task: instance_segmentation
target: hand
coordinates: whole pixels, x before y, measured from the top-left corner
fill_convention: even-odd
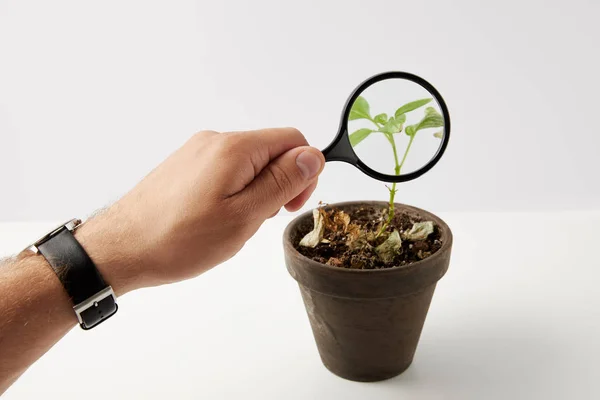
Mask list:
[[[194,277],[235,255],[266,219],[276,214],[283,205],[290,211],[298,210],[312,194],[324,165],[324,157],[319,150],[308,146],[302,134],[295,129],[287,128],[244,132],[219,133],[208,131],[198,133],[162,163],[127,194],[107,210],[83,224],[76,232],[77,237],[107,281],[119,295],[140,287],[159,285]]]

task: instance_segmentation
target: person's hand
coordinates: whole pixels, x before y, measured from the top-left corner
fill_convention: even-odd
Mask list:
[[[308,146],[302,134],[297,129],[286,128],[244,132],[220,133],[208,131],[198,133],[162,163],[127,194],[107,210],[83,224],[76,232],[77,237],[109,284],[120,294],[137,288],[173,282],[196,276],[235,255],[266,219],[276,214],[283,205],[290,211],[298,210],[312,194],[324,165],[324,157],[319,150]]]

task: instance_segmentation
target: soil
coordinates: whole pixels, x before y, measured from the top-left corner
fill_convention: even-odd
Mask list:
[[[340,211],[333,209],[322,210],[326,213],[326,219],[331,222],[325,225],[325,230],[323,236],[325,243],[320,243],[314,248],[299,246],[299,242],[305,234],[312,230],[314,224],[307,225],[305,230],[295,237],[293,243],[295,247],[301,254],[318,262],[337,267],[353,269],[375,269],[390,268],[407,265],[429,257],[441,248],[442,244],[439,228],[434,224],[434,232],[428,235],[427,239],[418,241],[402,240],[401,249],[391,262],[386,263],[377,255],[375,248],[383,242],[390,233],[396,230],[401,234],[410,230],[415,223],[425,221],[419,215],[397,210],[391,222],[381,236],[375,237],[387,216],[388,210],[368,206],[349,213],[350,219],[350,228],[347,224],[344,228],[334,223],[339,219],[335,216]],[[353,227],[360,232],[361,237],[367,237],[362,246],[348,246],[352,236],[350,232]]]

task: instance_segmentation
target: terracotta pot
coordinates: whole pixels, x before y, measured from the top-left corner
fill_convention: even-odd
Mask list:
[[[442,248],[426,259],[406,266],[372,270],[356,270],[329,266],[312,260],[300,254],[294,247],[313,226],[312,212],[307,212],[294,219],[287,227],[284,233],[284,252],[288,271],[298,283],[322,361],[326,368],[340,377],[356,381],[379,381],[399,375],[409,367],[413,359],[427,313],[437,282],[446,272],[449,264],[452,244],[452,233],[444,221],[427,211],[401,204],[396,204],[397,210],[417,214],[426,220],[433,220],[441,232]],[[361,207],[387,208],[387,202],[345,202],[329,206],[349,212]]]

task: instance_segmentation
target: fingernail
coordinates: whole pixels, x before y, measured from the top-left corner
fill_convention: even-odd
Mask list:
[[[297,156],[296,161],[297,165],[305,179],[310,179],[314,177],[318,173],[322,166],[322,160],[319,156],[314,153],[310,151],[304,151]]]

